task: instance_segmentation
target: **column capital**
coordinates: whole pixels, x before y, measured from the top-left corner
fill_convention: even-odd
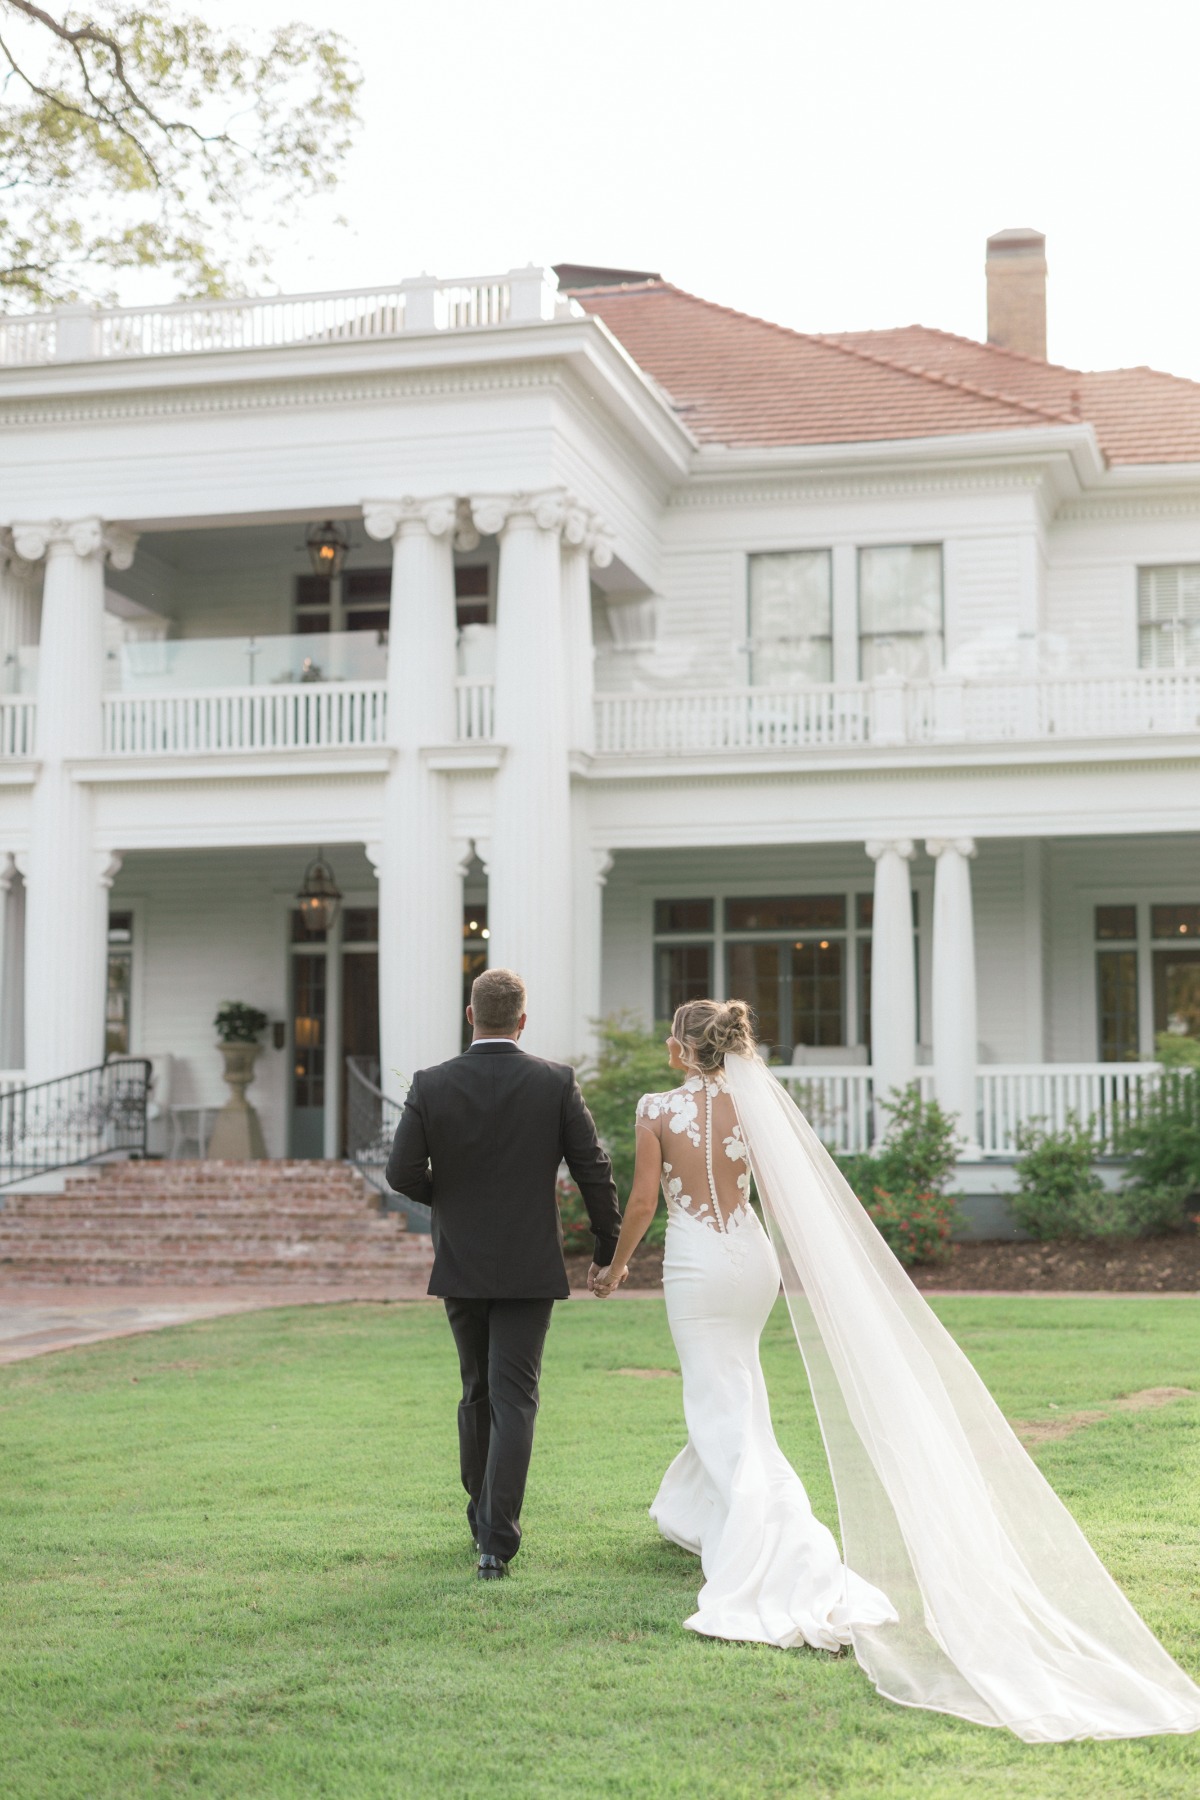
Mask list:
[[[935,859],[940,857],[945,850],[955,851],[964,858],[974,858],[977,854],[977,842],[971,837],[952,837],[950,838],[932,838],[926,840],[925,847],[928,854]]]
[[[57,550],[64,550],[82,559],[93,557],[108,561],[115,569],[128,569],[132,564],[138,535],[124,526],[107,524],[95,515],[74,520],[53,519],[39,522],[13,522],[12,543],[18,557],[27,562],[37,562]]]
[[[442,495],[420,498],[409,496],[394,500],[363,501],[364,527],[368,536],[376,540],[395,540],[407,530],[424,531],[435,537],[441,537],[454,530],[458,521],[458,502],[455,496]]]
[[[871,860],[878,861],[886,852],[893,852],[905,860],[909,860],[915,855],[915,844],[911,838],[896,838],[894,839],[875,839],[867,841],[865,847],[866,853]]]
[[[19,581],[31,581],[37,576],[37,567],[35,562],[20,555],[16,549],[12,531],[7,528],[0,530],[0,571]]]
[[[0,895],[8,893],[18,872],[16,858],[12,852],[0,853]]]
[[[592,853],[594,873],[597,884],[602,887],[606,884],[608,876],[614,865],[614,855],[609,849],[593,849]]]
[[[111,888],[123,864],[123,853],[108,849],[103,849],[95,853],[97,876],[100,885],[106,889]]]

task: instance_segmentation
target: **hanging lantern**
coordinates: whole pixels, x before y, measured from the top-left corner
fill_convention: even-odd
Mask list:
[[[305,543],[315,575],[327,578],[338,575],[342,569],[350,546],[347,535],[341,527],[331,521],[327,521],[322,525],[310,527],[306,535]]]
[[[330,866],[323,858],[323,852],[319,851],[317,856],[306,869],[301,887],[296,896],[296,902],[306,930],[311,934],[327,932],[334,924],[342,897]]]

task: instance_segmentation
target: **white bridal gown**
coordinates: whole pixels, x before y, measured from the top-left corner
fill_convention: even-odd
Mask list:
[[[776,1443],[759,1356],[759,1337],[781,1289],[780,1266],[774,1249],[750,1204],[750,1171],[746,1144],[722,1073],[705,1080],[696,1075],[671,1092],[643,1096],[637,1108],[637,1128],[654,1133],[662,1152],[662,1183],[669,1214],[663,1276],[668,1316],[680,1363],[688,1441],[664,1476],[650,1513],[665,1538],[700,1556],[705,1580],[688,1627],[707,1636],[787,1647],[805,1643],[830,1652],[850,1643],[854,1629],[883,1624],[897,1617],[886,1595],[844,1567],[831,1532],[814,1516],[805,1488]]]

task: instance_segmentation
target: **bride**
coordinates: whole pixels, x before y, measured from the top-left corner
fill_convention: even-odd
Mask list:
[[[663,1277],[668,1317],[680,1363],[688,1441],[664,1477],[650,1512],[664,1536],[700,1557],[705,1579],[689,1629],[711,1637],[835,1651],[849,1644],[881,1695],[1009,1730],[1030,1742],[1200,1730],[1200,1691],[1165,1652],[1117,1588],[1011,1431],[978,1377],[896,1261],[811,1127],[756,1054],[749,1009],[742,1001],[696,1000],[677,1010],[667,1047],[682,1084],[638,1102],[635,1178],[613,1263],[594,1280],[601,1299],[617,1291],[656,1208],[660,1183],[669,1209]],[[774,1438],[757,1344],[782,1284],[810,1381],[836,1490],[844,1560]],[[749,1204],[752,1170],[771,1237]]]

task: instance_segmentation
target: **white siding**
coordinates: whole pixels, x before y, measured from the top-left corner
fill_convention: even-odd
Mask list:
[[[1004,668],[1017,668],[1017,634],[1021,628],[1021,541],[1014,536],[958,539],[947,543],[945,551],[945,619],[947,664],[968,674],[997,672],[997,661]]]
[[[1111,563],[1052,565],[1046,570],[1045,657],[1051,667],[1060,664],[1063,673],[1093,673],[1136,670],[1136,635],[1134,627],[1132,569]]]

